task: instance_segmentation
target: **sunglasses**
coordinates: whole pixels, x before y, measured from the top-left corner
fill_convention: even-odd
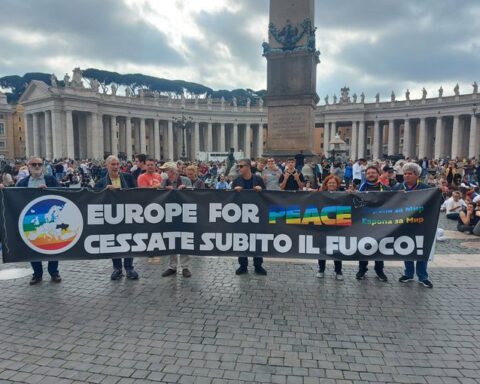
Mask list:
[[[37,167],[41,167],[42,165],[42,163],[29,163],[30,166]]]
[[[238,168],[242,168],[248,166],[246,165],[238,165]]]

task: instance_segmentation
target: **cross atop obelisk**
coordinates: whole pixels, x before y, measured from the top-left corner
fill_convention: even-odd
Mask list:
[[[316,49],[314,21],[314,0],[270,0],[269,42],[263,44],[264,54],[267,60],[267,93],[268,117],[268,133],[266,155],[289,156],[303,150],[305,154],[314,154],[314,114],[318,98],[316,91],[316,66],[319,61],[319,53]]]

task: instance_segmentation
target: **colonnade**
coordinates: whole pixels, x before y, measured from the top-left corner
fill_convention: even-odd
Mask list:
[[[247,158],[263,155],[265,125],[263,123],[233,122],[215,122],[209,117],[207,122],[201,119],[195,120],[184,129],[176,125],[173,119],[140,117],[71,110],[52,110],[32,113],[27,113],[25,117],[25,126],[26,156],[35,155],[49,160],[62,158],[83,159],[100,159],[109,154],[117,155],[131,160],[133,154],[144,153],[159,160],[175,160],[180,158],[197,159],[200,152],[228,152],[231,147],[237,152],[242,150]]]
[[[479,118],[472,112],[471,114],[463,114],[428,116],[415,118],[391,119],[360,120],[346,121],[325,121],[324,126],[324,148],[330,150],[328,144],[334,138],[340,127],[350,127],[351,131],[347,147],[350,151],[349,157],[353,159],[364,158],[372,158],[377,159],[387,155],[391,156],[401,154],[408,158],[466,158],[479,157],[480,151]]]

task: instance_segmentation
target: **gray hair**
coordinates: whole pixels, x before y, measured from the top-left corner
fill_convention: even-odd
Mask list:
[[[422,168],[417,164],[412,162],[408,162],[404,164],[402,168],[403,173],[407,172],[409,171],[414,173],[418,176],[420,176],[422,172]]]
[[[237,162],[237,163],[244,162],[247,166],[251,166],[251,160],[247,158],[243,159],[239,159]]]
[[[109,155],[105,160],[105,165],[108,165],[112,160],[116,160],[119,161],[119,158],[117,156],[113,155]]]

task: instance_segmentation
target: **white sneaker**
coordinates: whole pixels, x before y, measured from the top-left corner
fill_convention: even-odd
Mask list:
[[[324,272],[317,272],[316,277],[319,278],[324,278],[325,276]]]
[[[344,279],[343,274],[336,274],[336,275],[335,279],[339,281],[343,281]]]

